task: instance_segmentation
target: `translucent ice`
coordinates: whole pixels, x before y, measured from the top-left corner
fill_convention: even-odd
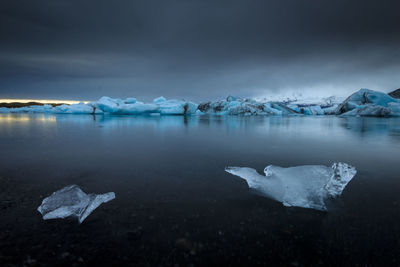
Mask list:
[[[334,198],[340,196],[345,187],[356,174],[356,169],[345,163],[335,163],[330,167],[319,165],[308,165],[285,168],[271,165],[267,166],[264,170],[265,176],[258,173],[255,169],[243,167],[227,167],[225,170],[230,173],[246,180],[249,187],[258,191],[264,195],[277,201],[281,202],[286,206],[293,206],[323,210],[327,210],[325,201],[330,198]]]
[[[115,198],[115,193],[111,192],[103,194],[87,194],[80,189],[77,185],[70,185],[59,190],[55,192],[50,196],[46,198],[42,201],[42,204],[38,207],[38,211],[42,214],[44,220],[51,219],[61,218],[65,218],[70,216],[74,216],[78,218],[80,224],[99,206],[103,203],[105,203]]]

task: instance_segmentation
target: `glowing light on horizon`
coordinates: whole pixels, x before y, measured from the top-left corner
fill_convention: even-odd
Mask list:
[[[4,123],[27,123],[35,121],[45,123],[56,123],[57,121],[56,116],[44,114],[38,114],[34,116],[31,116],[31,114],[0,114],[0,125]]]
[[[68,100],[47,99],[9,99],[3,98],[5,99],[0,99],[0,103],[10,103],[17,102],[22,103],[35,102],[45,104],[77,104],[81,102],[88,103],[89,101]]]

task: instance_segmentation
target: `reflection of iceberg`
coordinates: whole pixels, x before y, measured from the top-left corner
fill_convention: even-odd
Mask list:
[[[77,217],[80,224],[99,206],[103,203],[105,203],[115,198],[114,192],[111,192],[103,194],[87,194],[82,191],[77,185],[71,185],[55,192],[50,196],[46,198],[42,201],[42,204],[38,207],[38,211],[43,215],[43,219],[45,220],[49,219],[64,218],[71,216]]]
[[[266,196],[283,203],[286,206],[294,206],[306,208],[310,208],[320,210],[327,210],[325,200],[340,196],[345,187],[351,179],[355,176],[356,172],[355,168],[345,163],[335,163],[330,167],[319,165],[308,165],[285,168],[271,165],[267,166],[264,170],[265,176],[258,173],[255,169],[242,167],[227,167],[226,171],[232,174],[240,177],[246,180],[249,187],[258,191]]]

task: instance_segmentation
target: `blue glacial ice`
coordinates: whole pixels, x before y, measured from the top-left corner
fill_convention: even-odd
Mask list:
[[[379,117],[386,116],[400,116],[398,108],[400,101],[382,92],[375,91],[367,89],[361,89],[351,95],[342,103],[338,106],[335,112],[337,115],[341,114],[345,116],[375,116]]]
[[[87,104],[83,103],[78,103],[80,104],[75,104],[67,105],[65,104],[52,108],[52,113],[69,114],[99,114],[104,113],[99,109],[98,109],[96,105],[91,103]]]
[[[96,104],[99,109],[105,113],[121,115],[134,115],[145,114],[156,113],[159,109],[158,105],[154,104],[146,104],[142,102],[137,101],[130,98],[124,101],[120,99],[115,99],[108,97],[104,96],[98,100]]]
[[[158,105],[159,109],[159,113],[162,115],[178,115],[191,114],[195,114],[197,110],[198,105],[193,102],[189,102],[185,101],[172,99],[173,100],[168,100],[164,97],[160,97],[153,100],[154,104]]]
[[[77,217],[80,224],[99,206],[103,203],[109,202],[115,198],[115,193],[111,192],[103,194],[87,194],[80,189],[77,185],[70,185],[59,190],[55,192],[51,195],[43,200],[41,205],[38,207],[38,211],[42,214],[44,220],[60,218],[65,218],[71,216]]]
[[[46,104],[46,105],[39,106],[41,105],[36,105],[24,107],[16,108],[9,108],[1,107],[0,109],[0,113],[52,113],[53,111],[53,107],[50,105]]]
[[[344,101],[340,103],[339,98],[331,97],[320,100],[302,100],[267,101],[267,99],[259,100],[229,96],[224,100],[204,102],[199,104],[190,101],[173,99],[167,99],[163,97],[159,97],[155,99],[150,103],[141,102],[134,98],[126,98],[125,100],[103,96],[99,100],[94,102],[65,105],[53,107],[51,105],[35,106],[16,108],[0,108],[0,113],[51,113],[74,114],[97,114],[130,115],[158,114],[163,115],[191,115],[195,114],[200,115],[206,114],[213,115],[240,115],[247,116],[251,115],[274,116],[299,115],[331,115],[354,116],[375,116],[379,117],[388,116],[400,116],[400,100],[392,97],[385,93],[366,89],[361,89],[350,96]]]
[[[255,169],[244,167],[228,167],[225,169],[227,172],[240,177],[246,180],[249,187],[258,191],[265,196],[282,203],[285,206],[291,206],[315,209],[324,211],[327,210],[326,201],[333,198],[339,197],[346,186],[356,174],[356,169],[345,163],[335,163],[330,167],[319,165],[308,165],[285,168],[271,165],[267,166],[264,170],[265,175],[260,175]]]

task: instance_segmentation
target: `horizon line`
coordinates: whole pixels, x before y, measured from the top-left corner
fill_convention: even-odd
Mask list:
[[[24,103],[35,102],[43,104],[77,104],[81,102],[87,103],[91,101],[72,100],[68,100],[52,99],[36,99],[26,98],[28,99],[20,98],[0,98],[0,103]]]

